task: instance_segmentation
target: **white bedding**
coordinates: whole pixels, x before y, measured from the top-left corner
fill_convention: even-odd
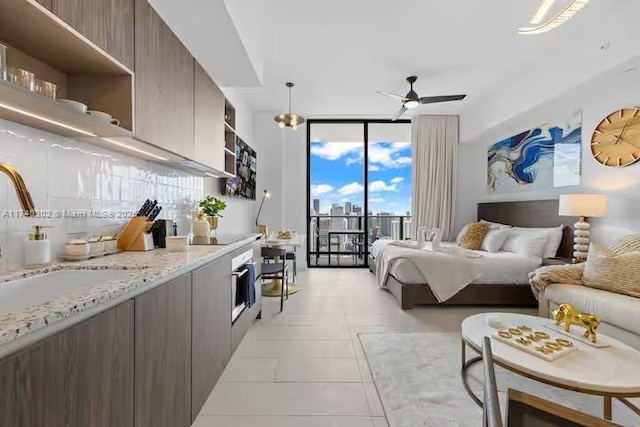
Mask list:
[[[529,285],[528,274],[541,266],[541,258],[529,257],[510,252],[503,252],[491,253],[483,251],[474,251],[484,255],[480,258],[472,259],[481,277],[471,284],[518,284]],[[404,284],[425,284],[426,280],[413,263],[407,260],[400,259],[395,261],[390,269],[389,274]],[[371,250],[371,254],[375,259],[382,249],[393,240],[379,240],[373,243]],[[456,243],[441,243],[441,247],[456,246]]]

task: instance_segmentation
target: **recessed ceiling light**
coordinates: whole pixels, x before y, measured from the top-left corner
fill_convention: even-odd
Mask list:
[[[560,26],[566,22],[588,4],[590,0],[573,0],[570,4],[554,17],[539,25],[532,27],[523,27],[518,29],[518,33],[525,35],[532,35],[539,34],[550,31]],[[537,12],[534,20],[538,14]],[[541,8],[545,5],[543,4]],[[540,12],[539,8],[538,12]]]

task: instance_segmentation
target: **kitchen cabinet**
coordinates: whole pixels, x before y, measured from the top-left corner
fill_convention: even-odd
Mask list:
[[[191,311],[192,293],[191,274],[189,273],[135,298],[135,427],[185,427],[191,425]]]
[[[192,416],[194,420],[217,382],[231,356],[231,256],[226,256],[193,272],[192,361]]]
[[[135,116],[134,133],[138,138],[189,158],[194,158],[194,59],[180,41],[146,0],[135,0]]]
[[[133,70],[134,64],[134,0],[49,0],[52,12],[124,65]]]
[[[129,301],[71,328],[61,332],[11,357],[0,362],[0,393],[3,397],[0,406],[0,425],[21,427],[56,426],[84,426],[107,427],[114,426],[133,427],[134,360],[133,329],[134,312],[133,302]]]
[[[52,0],[37,0],[38,4],[39,3],[48,9],[51,10],[52,6]]]
[[[225,165],[225,138],[224,112],[225,104],[224,95],[199,63],[195,60],[195,101],[194,146],[194,160],[223,172]]]

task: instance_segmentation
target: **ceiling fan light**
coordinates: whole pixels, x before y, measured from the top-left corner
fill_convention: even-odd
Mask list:
[[[412,109],[417,107],[419,106],[419,102],[416,100],[409,100],[404,103],[404,107],[408,109]]]

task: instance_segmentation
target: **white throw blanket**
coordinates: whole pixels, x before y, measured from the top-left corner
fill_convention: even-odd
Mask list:
[[[414,264],[424,277],[432,292],[439,302],[447,301],[468,285],[479,278],[480,274],[477,270],[472,259],[482,257],[481,254],[459,247],[441,247],[435,251],[431,250],[431,244],[427,241],[425,249],[417,249],[417,242],[404,242],[400,241],[389,244],[382,250],[376,259],[376,271],[379,287],[385,288],[391,266],[396,260],[405,259]]]

